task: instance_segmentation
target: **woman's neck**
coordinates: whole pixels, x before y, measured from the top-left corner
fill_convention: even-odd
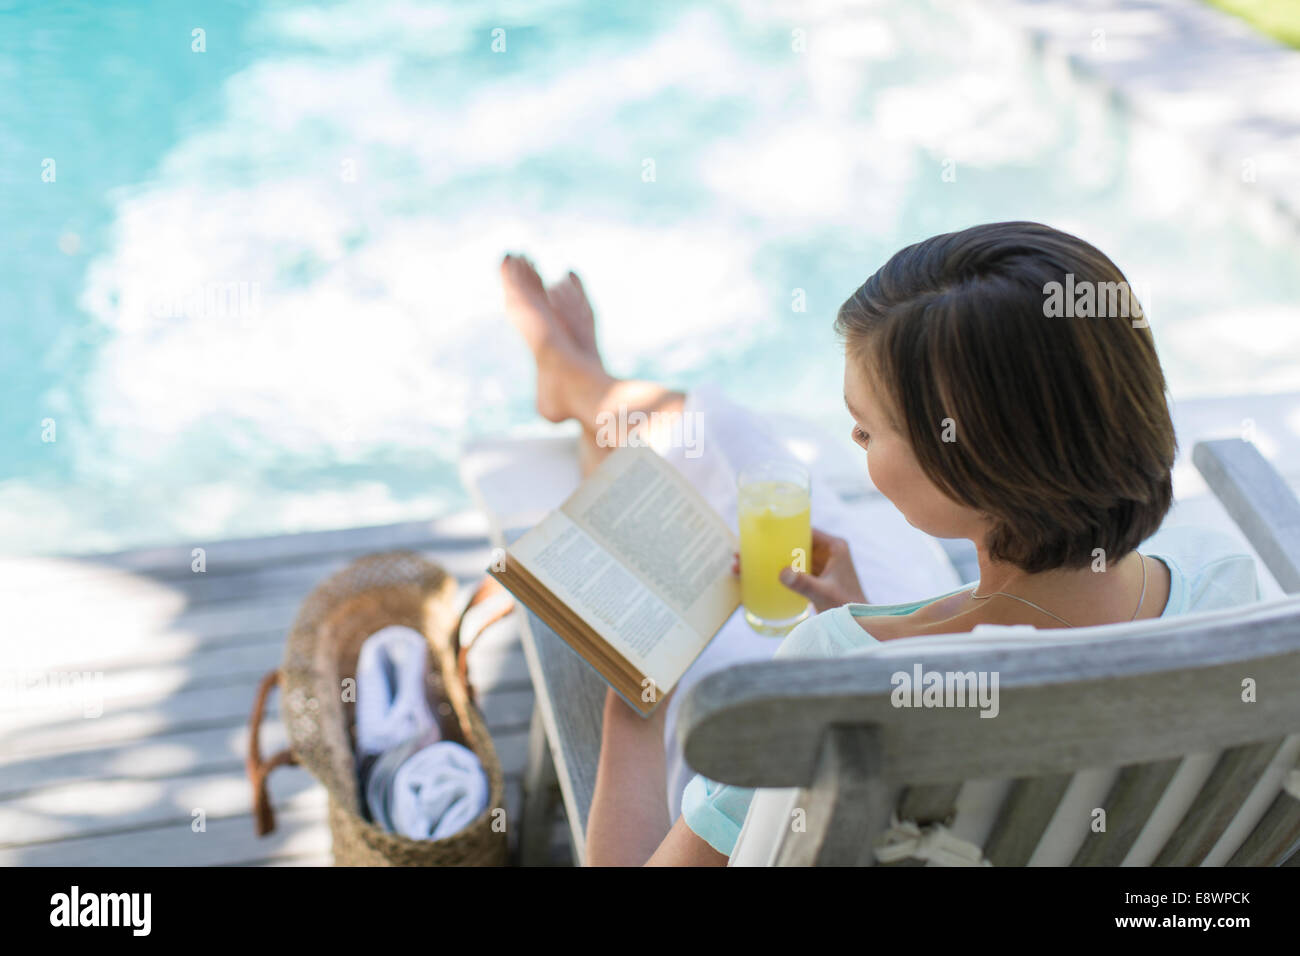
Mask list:
[[[1110,618],[1125,610],[1130,614],[1137,609],[1140,593],[1139,581],[1143,574],[1142,559],[1133,551],[1116,562],[1072,569],[1057,569],[1031,574],[1010,563],[991,559],[981,543],[976,542],[980,581],[972,593],[974,598],[984,598],[1002,592],[1033,603],[1068,621],[1082,621],[1098,616]]]

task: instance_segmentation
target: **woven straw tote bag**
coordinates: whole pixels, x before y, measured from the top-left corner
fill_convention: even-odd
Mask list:
[[[251,714],[247,770],[253,793],[253,815],[258,836],[271,832],[275,824],[266,786],[267,775],[278,765],[301,764],[326,788],[335,866],[493,866],[507,863],[503,770],[465,672],[470,641],[462,647],[459,632],[463,617],[456,614],[456,582],[444,569],[413,552],[392,552],[362,557],[321,583],[303,602],[287,641],[282,666],[263,677]],[[483,813],[463,830],[440,840],[416,840],[383,830],[364,819],[354,751],[354,703],[346,699],[344,680],[354,679],[360,648],[368,636],[389,625],[404,625],[423,633],[430,644],[433,673],[429,679],[454,714],[440,720],[445,735],[475,752],[489,780],[489,802]],[[261,755],[259,733],[268,693],[279,685],[282,716],[288,732],[290,747],[264,760]],[[488,579],[470,602],[471,607],[490,591]],[[511,609],[509,605],[485,623],[478,633]]]

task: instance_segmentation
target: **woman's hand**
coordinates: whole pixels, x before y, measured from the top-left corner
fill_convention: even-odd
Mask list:
[[[854,567],[846,540],[826,533],[814,528],[812,532],[812,573],[798,572],[788,567],[781,571],[781,581],[783,585],[808,599],[818,613],[850,603],[866,603],[866,599]]]
[[[788,567],[781,571],[780,578],[783,585],[808,599],[818,613],[850,603],[866,603],[866,598],[859,582],[846,540],[812,528],[812,573],[798,572]],[[738,555],[733,565],[733,572],[740,574]]]

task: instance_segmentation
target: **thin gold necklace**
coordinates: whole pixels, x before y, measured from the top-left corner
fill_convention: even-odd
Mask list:
[[[1060,617],[1032,602],[1000,590],[984,596],[976,596],[973,590],[970,596],[972,600],[986,600],[999,595],[1010,597],[1034,608],[1039,611],[1052,617],[1069,627],[1074,626]],[[1139,555],[1142,561],[1143,575],[1143,583],[1138,605],[1129,621],[1135,620],[1143,604],[1147,582],[1147,572],[1144,556]],[[975,588],[977,590],[978,582]]]

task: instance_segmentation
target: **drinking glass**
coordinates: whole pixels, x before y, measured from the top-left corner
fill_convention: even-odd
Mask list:
[[[747,622],[760,634],[782,636],[810,615],[810,606],[805,598],[785,587],[779,580],[780,570],[789,566],[801,571],[811,571],[810,484],[807,470],[794,461],[772,460],[758,463],[742,470],[738,478],[738,521],[740,534],[741,594]]]

